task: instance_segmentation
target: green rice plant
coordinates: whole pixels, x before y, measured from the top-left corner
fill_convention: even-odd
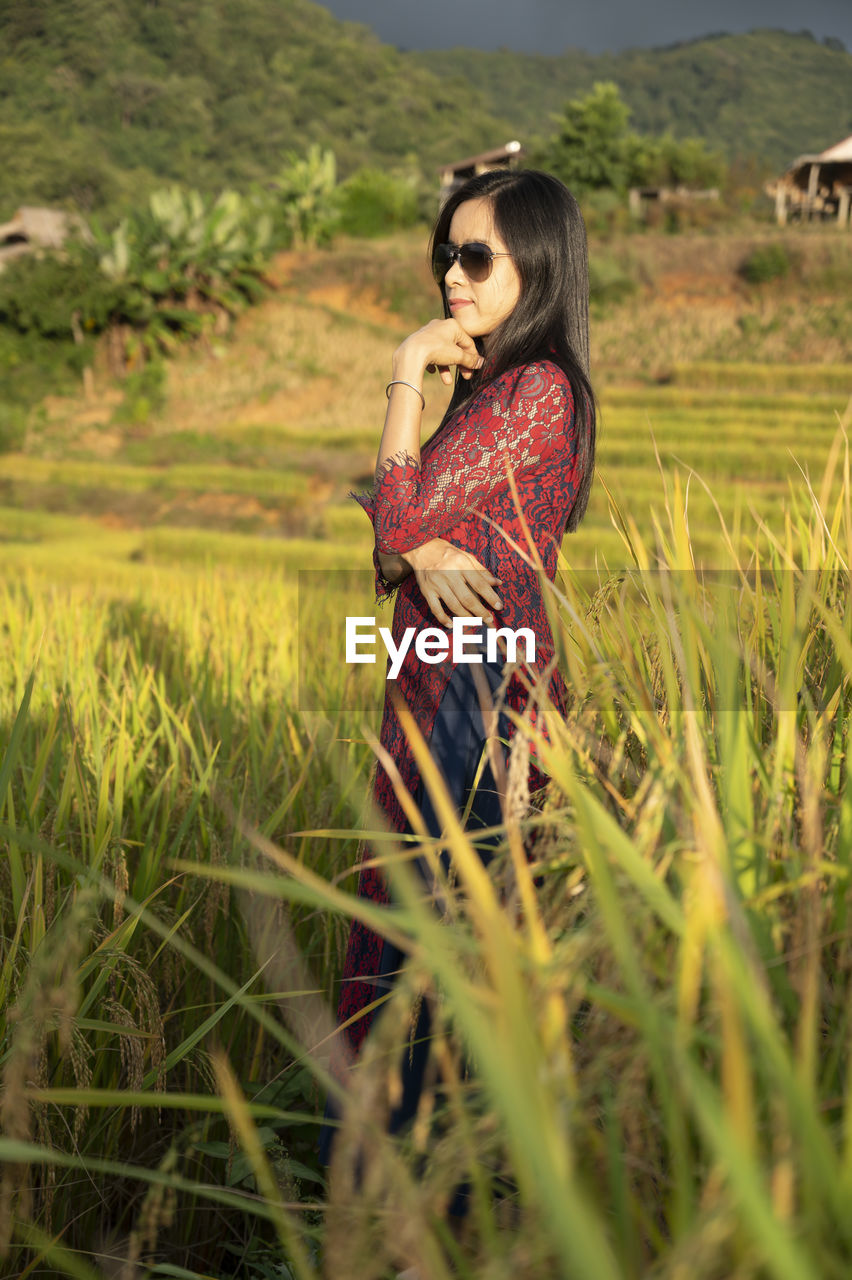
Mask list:
[[[3,865],[4,1009],[19,1011],[3,1028],[4,1133],[0,1140],[7,1274],[48,1262],[57,1274],[86,1274],[105,1256],[139,1259],[152,1275],[320,1274],[384,1278],[408,1260],[428,1275],[572,1277],[844,1277],[850,1267],[848,893],[852,839],[852,785],[849,781],[852,509],[848,447],[839,433],[820,482],[801,477],[777,520],[718,521],[712,572],[697,561],[684,480],[662,477],[650,534],[611,501],[621,558],[589,574],[564,559],[549,602],[570,704],[563,722],[538,689],[539,718],[518,717],[504,788],[503,850],[484,870],[410,717],[400,711],[446,834],[430,840],[402,785],[416,839],[393,840],[356,798],[369,773],[382,672],[350,680],[330,639],[341,611],[365,607],[337,575],[317,576],[307,634],[296,636],[294,592],[274,570],[202,572],[49,587],[42,575],[6,584],[0,597],[1,836],[10,853]],[[341,1099],[345,1115],[327,1188],[311,1152],[327,1071],[330,1001],[351,917],[381,927],[411,955]],[[435,1000],[435,1077],[411,1137],[391,1142],[383,1132],[413,1014],[422,999]],[[352,866],[359,839],[368,839],[393,881],[394,907],[383,910],[353,896]],[[471,1209],[462,1239],[445,1224],[446,1201],[460,1181],[471,1183]],[[531,748],[553,779],[533,806],[522,785]],[[441,911],[426,899],[409,862],[420,851],[435,870]],[[311,652],[300,699],[298,641]],[[442,874],[440,846],[451,850],[455,878]]]
[[[279,998],[259,988],[254,944],[245,934],[245,917],[226,890],[188,875],[175,877],[166,864],[180,852],[213,865],[243,846],[213,800],[223,792],[274,835],[288,818],[298,826],[326,811],[331,826],[345,823],[351,803],[331,786],[338,766],[324,726],[303,724],[294,703],[292,599],[283,598],[274,576],[254,593],[237,592],[217,576],[177,597],[164,594],[159,610],[78,590],[65,599],[10,584],[3,595],[4,648],[15,683],[3,692],[4,755],[0,787],[4,845],[4,934],[15,940],[3,959],[4,1009],[18,1008],[17,1020],[4,1027],[1,1052],[11,1113],[32,1119],[17,1133],[4,1126],[9,1142],[37,1137],[49,1155],[34,1197],[34,1217],[73,1247],[110,1251],[97,1235],[103,1226],[127,1241],[132,1227],[133,1175],[116,1176],[117,1163],[139,1156],[204,1184],[203,1166],[215,1184],[220,1163],[207,1146],[228,1139],[220,1105],[200,1119],[192,1102],[163,1110],[160,1088],[206,1097],[212,1084],[210,1055],[218,1040],[246,1064],[246,1081],[265,1080],[275,1103],[265,1123],[280,1124],[286,1089],[270,1083],[295,1061],[268,1010]],[[52,978],[45,993],[35,957],[63,947],[71,939],[78,951],[72,974],[60,983],[73,1041],[70,1056],[47,1025],[38,1043],[41,1066],[27,1088],[51,1086],[51,1100],[22,1102],[20,1090],[10,1090],[12,1065],[33,1058],[17,1029],[31,1023],[30,1006],[55,990]],[[306,1139],[297,1130],[312,1086],[303,1075],[283,1112],[294,1116],[278,1154],[292,1183]],[[323,960],[329,939],[294,913],[300,947]],[[75,1168],[82,1159],[99,1191],[94,1202],[80,1201]],[[68,912],[84,886],[97,900],[84,925]],[[192,1258],[193,1212],[174,1227]],[[227,956],[231,977],[204,965],[204,955]],[[242,1220],[239,1212],[223,1242],[236,1248]],[[39,666],[28,682],[23,665],[40,650]],[[74,1134],[74,1158],[61,1164],[68,1134]],[[12,1253],[11,1273],[17,1274],[22,1254]],[[202,968],[187,966],[186,946]],[[17,1221],[18,1245],[30,1236]],[[302,841],[302,857],[312,857],[310,842]]]

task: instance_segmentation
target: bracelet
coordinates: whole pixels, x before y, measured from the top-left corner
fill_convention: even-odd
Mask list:
[[[404,380],[393,380],[386,385],[386,396],[389,400],[390,392],[390,388],[395,385],[405,385],[416,391],[415,392],[420,396],[423,410],[425,410],[426,405],[425,398],[420,390],[413,384]]]

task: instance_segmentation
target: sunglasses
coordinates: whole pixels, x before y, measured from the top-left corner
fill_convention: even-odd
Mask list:
[[[514,256],[510,254],[492,251],[488,245],[482,242],[471,242],[456,246],[447,243],[435,245],[432,260],[432,268],[437,283],[442,284],[447,273],[457,260],[468,279],[475,283],[480,283],[486,280],[491,273],[494,258],[498,256]]]

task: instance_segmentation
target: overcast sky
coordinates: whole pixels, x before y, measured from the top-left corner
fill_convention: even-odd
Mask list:
[[[507,48],[528,52],[560,53],[569,46],[596,52],[665,44],[718,31],[741,32],[758,26],[798,31],[806,27],[819,39],[829,36],[839,37],[852,52],[852,0],[713,0],[651,0],[650,4],[634,0],[325,0],[325,6],[340,18],[369,24],[385,42],[412,49],[439,49],[460,46],[483,49]]]

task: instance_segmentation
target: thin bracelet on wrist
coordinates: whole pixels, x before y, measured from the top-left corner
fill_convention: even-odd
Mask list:
[[[390,393],[390,388],[395,385],[404,385],[415,391],[420,397],[424,411],[426,406],[425,398],[421,390],[416,385],[404,380],[394,379],[387,384],[386,389],[386,396],[389,401]]]

